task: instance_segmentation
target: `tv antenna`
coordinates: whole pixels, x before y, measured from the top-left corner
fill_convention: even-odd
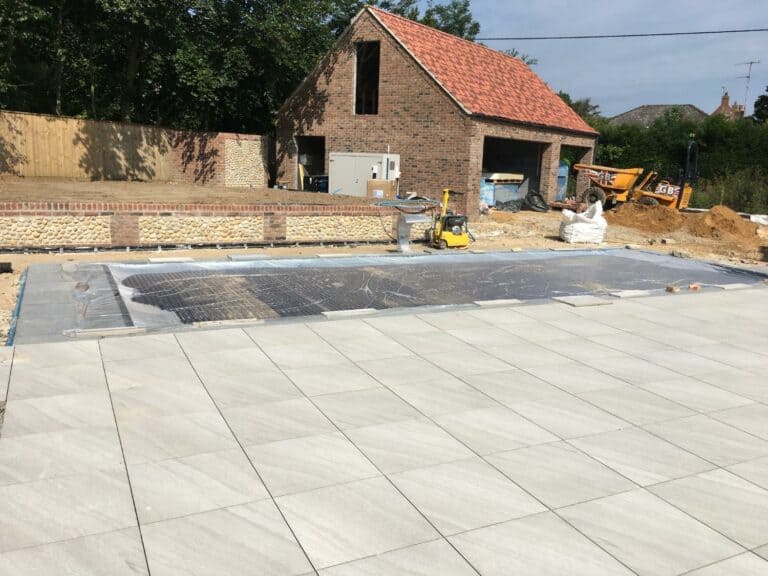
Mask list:
[[[744,103],[744,109],[746,110],[747,105],[751,79],[752,75],[752,69],[753,65],[760,64],[760,60],[756,60],[752,61],[747,61],[735,64],[738,66],[748,66],[747,74],[736,78],[746,79],[746,83]]]

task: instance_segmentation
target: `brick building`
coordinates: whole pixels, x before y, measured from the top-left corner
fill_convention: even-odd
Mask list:
[[[526,174],[525,188],[535,188],[551,199],[557,187],[557,170],[563,145],[578,148],[581,161],[592,162],[597,133],[576,114],[521,60],[369,6],[359,13],[331,51],[284,104],[278,114],[276,148],[279,179],[292,188],[298,187],[298,160],[300,155],[311,174],[327,173],[329,152],[384,153],[400,154],[401,162],[400,191],[435,197],[444,186],[466,192],[462,208],[472,214],[477,212],[482,174],[489,172],[515,172]]]

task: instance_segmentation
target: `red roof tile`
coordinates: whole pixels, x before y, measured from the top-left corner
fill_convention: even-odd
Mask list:
[[[522,61],[474,42],[468,41],[374,7],[368,6],[368,10],[413,56],[424,67],[463,108],[471,114],[542,126],[552,127],[584,133],[597,134],[594,130],[560,98]]]

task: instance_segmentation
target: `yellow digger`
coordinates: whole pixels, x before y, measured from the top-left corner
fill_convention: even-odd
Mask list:
[[[453,248],[466,248],[470,242],[470,236],[467,223],[468,221],[467,216],[454,214],[453,212],[448,210],[448,203],[451,196],[464,194],[445,188],[443,191],[443,198],[441,206],[441,212],[435,216],[432,228],[427,231],[427,242],[438,249]]]
[[[605,208],[609,208],[618,203],[632,201],[651,206],[663,206],[673,209],[683,209],[687,207],[692,195],[691,181],[696,179],[696,168],[698,152],[698,147],[692,136],[688,144],[685,164],[685,168],[681,170],[678,183],[674,184],[667,180],[662,180],[653,185],[658,177],[658,172],[651,171],[641,179],[644,172],[643,168],[620,169],[597,165],[583,164],[574,164],[574,170],[584,172],[590,181],[590,186],[581,197],[588,205],[600,200]]]

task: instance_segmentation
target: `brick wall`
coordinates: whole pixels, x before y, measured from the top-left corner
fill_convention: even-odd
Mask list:
[[[543,152],[541,186],[543,194],[554,196],[556,189],[556,174],[561,145],[580,146],[591,149],[596,141],[593,137],[486,120],[466,115],[436,83],[368,13],[364,12],[353,27],[342,37],[336,49],[330,53],[287,102],[277,118],[277,143],[278,179],[296,188],[296,150],[293,138],[298,135],[326,137],[325,167],[327,172],[329,152],[386,152],[387,146],[401,157],[401,191],[437,198],[443,188],[448,187],[468,193],[457,201],[457,209],[474,215],[478,211],[484,136],[511,138],[549,144]],[[379,114],[366,116],[354,114],[355,42],[379,40],[381,44],[380,91]]]
[[[218,205],[142,203],[0,202],[0,249],[53,249],[61,247],[132,247],[189,244],[278,244],[283,243],[389,241],[394,237],[394,227],[397,215],[395,210],[374,206],[242,205]],[[413,238],[423,238],[423,228],[414,227]]]
[[[444,186],[462,190],[467,186],[469,165],[468,151],[471,120],[461,113],[454,103],[375,21],[365,12],[353,28],[341,39],[337,49],[328,55],[316,72],[304,83],[287,103],[278,118],[277,138],[278,179],[296,188],[296,155],[292,140],[295,135],[325,136],[325,168],[327,172],[329,152],[386,152],[389,144],[391,152],[401,156],[401,191],[437,198]],[[379,110],[378,115],[354,115],[355,42],[376,40],[381,42]]]

